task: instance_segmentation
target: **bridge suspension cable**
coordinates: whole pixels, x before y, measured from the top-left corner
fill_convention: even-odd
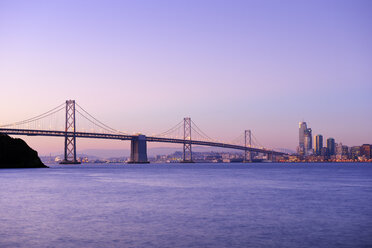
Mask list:
[[[204,132],[191,120],[192,124],[192,130],[198,134],[204,139],[208,141],[217,142],[218,142],[218,141],[212,138]]]
[[[264,147],[258,140],[252,132],[253,143],[256,144],[257,147]]]
[[[184,121],[183,120],[181,121],[177,124],[171,128],[166,131],[159,134],[154,135],[157,137],[168,137],[176,132],[180,133],[179,132],[182,127],[183,129],[183,125]]]
[[[34,117],[20,121],[3,125],[0,125],[1,129],[10,134],[32,135],[55,136],[61,136],[65,137],[65,161],[69,161],[66,153],[73,150],[74,162],[76,153],[75,138],[80,137],[118,139],[126,140],[136,138],[135,135],[130,135],[124,132],[115,129],[102,122],[92,115],[73,100],[69,100],[52,109]],[[148,137],[150,142],[163,142],[180,143],[184,145],[184,161],[192,162],[192,154],[191,145],[204,145],[229,148],[242,150],[246,152],[251,151],[267,153],[273,154],[275,150],[263,148],[257,137],[248,130],[243,133],[231,143],[222,142],[212,138],[203,131],[196,123],[192,121],[190,117],[186,117],[170,129],[153,137]],[[82,130],[77,131],[77,127],[85,128],[84,124],[93,125],[92,132],[86,132]],[[258,145],[262,148],[248,149],[248,146],[253,148]],[[80,118],[75,118],[75,110]],[[240,144],[233,144],[238,141]],[[47,124],[49,128],[45,128]],[[95,128],[99,128],[98,132]],[[73,138],[73,143],[70,142]]]
[[[184,137],[184,120],[182,120],[174,126],[166,131],[162,133],[154,135],[155,137],[159,137],[176,138],[183,139]],[[214,139],[213,139],[209,136],[203,131],[191,120],[192,140],[208,141],[215,142],[219,142]]]
[[[245,134],[243,133],[236,138],[229,143],[231,144],[243,146],[245,145]],[[251,131],[251,138],[252,136],[251,143],[251,147],[256,148],[262,148],[264,147],[259,141],[255,135]]]
[[[110,133],[114,133],[127,135],[128,134],[118,130],[117,130],[103,123],[93,116],[83,108],[77,103],[76,104],[77,107],[76,112],[78,113],[85,119],[96,126]],[[79,109],[82,111],[82,112],[79,111]],[[83,111],[85,114],[82,113]],[[87,117],[88,116],[90,117]],[[93,119],[90,119],[91,118]]]
[[[66,103],[65,102],[50,110],[36,116],[17,122],[0,125],[0,128],[4,128],[11,127],[21,129],[26,129],[49,130],[58,130],[65,131],[65,119],[66,117],[64,111],[66,107]],[[107,125],[96,118],[88,112],[82,107],[76,103],[76,112],[84,119],[77,118],[76,122],[78,126],[84,130],[89,130],[85,125],[86,123],[89,127],[89,123],[95,127],[90,129],[90,131],[93,132],[106,131],[104,132],[109,133],[122,134],[127,135],[127,133],[117,130]],[[88,123],[81,122],[82,120],[88,121]],[[98,128],[99,130],[95,130]]]
[[[48,111],[34,117],[24,120],[12,123],[4,124],[6,125],[1,125],[0,127],[4,128],[5,127],[9,127],[20,126],[25,124],[29,124],[29,123],[38,121],[44,119],[57,113],[64,109],[64,107],[65,103],[62,103],[62,104]]]
[[[236,145],[244,145],[245,136],[244,133],[241,133],[238,137],[229,142],[230,143]]]

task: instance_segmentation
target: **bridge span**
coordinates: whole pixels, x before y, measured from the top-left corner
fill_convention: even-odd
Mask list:
[[[109,140],[127,140],[131,141],[131,150],[130,163],[148,163],[147,152],[147,142],[170,143],[183,144],[183,162],[193,162],[192,157],[192,145],[216,147],[234,149],[244,151],[245,155],[245,161],[248,162],[252,160],[251,152],[266,154],[270,160],[275,160],[275,156],[283,156],[288,154],[272,150],[261,148],[251,147],[251,131],[245,131],[245,140],[244,145],[239,145],[213,141],[199,140],[191,139],[191,130],[193,130],[191,118],[184,118],[183,125],[179,125],[183,130],[183,138],[175,138],[152,136],[146,136],[141,134],[133,135],[122,133],[106,126],[93,117],[88,112],[87,114],[106,127],[110,129],[113,133],[86,132],[76,131],[75,104],[75,100],[68,100],[66,103],[66,111],[65,130],[49,130],[22,128],[9,128],[9,126],[19,126],[45,117],[42,115],[23,121],[7,125],[0,126],[0,132],[5,134],[12,135],[43,136],[65,137],[64,159],[63,163],[78,163],[76,157],[76,138],[108,139]],[[199,134],[203,131],[194,130]],[[51,113],[54,114],[53,110]]]

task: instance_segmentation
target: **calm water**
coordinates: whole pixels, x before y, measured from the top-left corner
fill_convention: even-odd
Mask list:
[[[0,170],[0,247],[220,247],[372,247],[372,164],[249,164],[225,164],[151,165],[111,165],[57,166],[47,169]]]

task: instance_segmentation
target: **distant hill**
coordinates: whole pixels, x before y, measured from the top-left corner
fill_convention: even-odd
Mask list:
[[[130,155],[130,150],[128,149],[122,149],[124,150],[118,149],[83,149],[85,150],[78,151],[78,156],[84,156],[103,158],[125,157],[129,157]],[[148,156],[165,155],[171,154],[177,151],[182,151],[182,146],[178,147],[180,148],[174,147],[167,147],[149,148],[147,152],[148,152]],[[214,147],[193,146],[192,148],[193,152],[212,152],[210,151],[219,152],[239,152],[238,150],[222,148]]]
[[[80,157],[88,157],[92,159],[115,158],[130,157],[130,149],[85,149],[83,150],[79,150],[77,156]],[[168,155],[178,151],[178,152],[182,152],[183,149],[181,145],[178,147],[166,147],[148,148],[148,156],[153,157],[157,155]],[[215,147],[196,146],[192,146],[192,152],[224,152],[237,153],[241,153],[242,151],[231,149]],[[275,150],[282,152],[291,154],[295,152],[291,150],[283,148],[276,148]],[[61,154],[58,156],[63,157],[63,155]],[[44,156],[47,158],[49,156]]]
[[[284,148],[276,148],[273,150],[285,153],[292,154],[296,153],[296,152],[290,149]]]

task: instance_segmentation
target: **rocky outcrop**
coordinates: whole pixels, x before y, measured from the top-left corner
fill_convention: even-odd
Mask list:
[[[3,168],[48,168],[41,161],[36,151],[32,149],[28,146],[26,142],[21,139],[16,138],[12,138],[5,134],[0,133],[0,169]]]

